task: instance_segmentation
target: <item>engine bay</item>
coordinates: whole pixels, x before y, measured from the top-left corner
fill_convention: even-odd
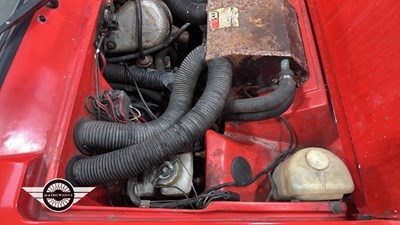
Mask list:
[[[251,1],[178,0],[107,1],[36,0],[19,3],[20,7],[2,24],[1,77],[0,101],[3,105],[0,118],[2,141],[0,148],[0,166],[3,172],[0,181],[0,217],[12,223],[26,224],[31,223],[138,223],[267,223],[291,224],[295,223],[368,223],[389,224],[398,218],[399,193],[398,189],[399,103],[399,79],[392,79],[398,68],[396,60],[399,35],[396,17],[400,4],[395,1],[285,0]]]
[[[285,0],[255,1],[196,1],[192,0],[172,1],[149,0],[127,1],[106,1],[99,14],[99,20],[95,38],[95,59],[91,85],[95,90],[86,95],[78,111],[86,111],[86,116],[78,115],[73,131],[75,149],[80,150],[66,155],[65,176],[73,186],[96,186],[92,201],[111,206],[174,209],[205,209],[213,202],[318,202],[329,205],[329,210],[336,214],[344,213],[343,198],[348,198],[354,189],[352,178],[343,161],[343,151],[340,145],[332,111],[315,56],[315,50],[306,32],[309,27],[304,17],[300,17],[290,2]]]
[[[63,153],[65,177],[75,186],[97,186],[91,201],[112,206],[150,208],[205,209],[211,203],[220,201],[243,202],[318,202],[339,208],[338,214],[344,213],[343,197],[348,197],[354,189],[352,178],[343,161],[343,151],[340,145],[332,111],[316,61],[312,56],[315,52],[306,33],[308,25],[304,17],[298,17],[295,8],[287,0],[270,0],[266,2],[228,1],[173,1],[143,0],[139,1],[106,1],[101,9],[95,39],[95,59],[91,82],[94,92],[89,91],[76,110],[90,116],[77,115],[72,134],[76,153]]]

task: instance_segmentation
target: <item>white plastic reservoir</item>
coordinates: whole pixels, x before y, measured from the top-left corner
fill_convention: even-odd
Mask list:
[[[276,185],[276,189],[274,193],[274,198],[278,200],[287,200],[296,199],[304,201],[316,201],[342,199],[343,195],[353,192],[354,186],[350,173],[344,163],[334,154],[326,149],[312,147],[310,148],[305,148],[298,151],[283,162],[276,168],[273,174],[273,181]]]

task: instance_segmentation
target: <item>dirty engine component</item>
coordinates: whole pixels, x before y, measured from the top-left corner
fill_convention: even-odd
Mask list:
[[[162,1],[156,0],[141,0],[141,14],[137,15],[137,6],[134,1],[127,1],[115,14],[117,19],[118,28],[110,34],[110,36],[105,39],[105,53],[119,53],[134,52],[139,50],[138,36],[141,35],[142,43],[142,48],[151,48],[165,41],[171,32],[172,18],[171,14],[167,7]],[[142,27],[140,35],[138,32],[138,26]]]
[[[209,0],[207,7],[208,13],[207,42],[206,40],[207,53],[206,58],[209,60],[218,57],[227,57],[231,59],[235,69],[233,87],[239,87],[243,85],[264,87],[274,83],[273,80],[280,70],[280,63],[282,59],[289,59],[290,63],[290,67],[293,71],[295,80],[298,85],[307,80],[308,74],[307,64],[296,12],[287,0],[245,0],[241,1],[235,0]]]

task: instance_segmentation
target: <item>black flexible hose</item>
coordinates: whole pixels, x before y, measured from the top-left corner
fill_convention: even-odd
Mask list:
[[[244,99],[240,99],[228,100],[225,105],[224,112],[229,113],[254,113],[272,110],[278,108],[283,104],[289,100],[287,99],[293,99],[296,92],[296,86],[295,82],[292,77],[293,76],[286,75],[279,81],[277,90],[268,95],[251,98]]]
[[[133,145],[126,148],[100,155],[83,158],[72,158],[67,166],[66,173],[67,179],[75,185],[86,186],[90,186],[124,180],[142,173],[160,164],[165,160],[173,156],[189,151],[194,142],[201,138],[217,119],[220,115],[222,111],[231,86],[232,78],[232,66],[228,60],[224,58],[217,58],[208,63],[208,78],[206,87],[202,95],[192,110],[177,123],[164,132],[136,145]]]
[[[131,67],[128,69],[132,72],[128,73],[123,65],[113,64],[107,64],[105,71],[103,74],[104,77],[108,82],[113,83],[128,84],[133,85],[135,80],[140,87],[145,88],[160,90],[167,90],[165,89],[171,90],[174,82],[175,77],[175,73],[168,73],[151,69],[144,69],[135,67]]]
[[[203,25],[207,24],[207,19],[206,4],[204,3],[196,3],[190,0],[164,0],[164,1],[172,12],[185,22],[188,22],[194,25]]]
[[[279,116],[285,112],[289,109],[293,102],[295,94],[288,99],[279,107],[278,108],[267,111],[254,113],[243,113],[225,114],[223,115],[223,119],[227,121],[240,121],[247,122],[264,120],[273,118]]]
[[[199,3],[207,3],[207,0],[191,0],[192,2]]]
[[[146,110],[153,120],[157,119],[157,115],[156,117],[155,115],[149,107],[146,101],[141,93],[141,92],[137,83],[135,79],[132,79],[135,87],[137,91],[138,95],[144,106]],[[124,64],[126,71],[129,75],[133,77],[134,76],[125,61],[123,64]]]
[[[135,3],[136,8],[137,24],[137,34],[139,57],[142,59],[146,58],[145,57],[143,50],[143,40],[142,42],[143,36],[143,24],[142,19],[143,21],[142,10],[140,0],[136,0]]]
[[[177,74],[167,109],[162,116],[157,119],[147,123],[139,124],[135,123],[127,124],[114,123],[110,122],[81,120],[76,124],[74,134],[75,142],[80,151],[86,154],[90,154],[95,151],[99,153],[126,147],[133,144],[138,143],[168,128],[174,124],[188,112],[191,108],[193,95],[197,82],[198,78],[202,71],[205,64],[205,55],[204,46],[199,46],[190,53],[183,62]]]
[[[140,88],[139,89],[139,90],[143,95],[144,96],[150,99],[150,101],[154,101],[153,102],[163,106],[167,106],[167,103],[166,103],[164,98],[162,94],[156,91],[148,89]],[[138,93],[138,90],[134,89],[134,92]]]

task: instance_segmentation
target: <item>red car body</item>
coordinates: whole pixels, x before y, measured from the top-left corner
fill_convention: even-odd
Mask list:
[[[187,223],[216,224],[343,224],[398,224],[400,208],[400,80],[397,76],[400,72],[400,0],[347,1],[337,0],[291,0],[298,13],[310,71],[310,79],[298,91],[296,100],[290,110],[285,114],[297,132],[296,136],[303,146],[312,145],[316,143],[333,151],[344,160],[352,175],[355,185],[351,204],[343,204],[345,211],[336,215],[330,211],[329,202],[251,202],[256,196],[252,195],[257,184],[240,191],[248,202],[215,202],[203,210],[146,209],[108,206],[100,200],[104,193],[99,187],[65,213],[50,212],[20,187],[43,186],[47,181],[57,177],[64,177],[64,171],[67,161],[78,152],[74,144],[72,133],[75,122],[82,116],[87,115],[83,106],[84,98],[94,91],[94,49],[93,42],[97,19],[102,1],[83,1],[61,0],[58,9],[42,8],[35,14],[13,61],[0,92],[0,221],[5,224],[64,224],[72,222],[78,224],[115,222],[119,224],[128,223],[170,224]],[[231,148],[241,151],[250,151],[248,159],[254,170],[260,170],[264,167],[263,163],[275,155],[273,150],[258,155],[257,149],[262,148],[262,143],[288,142],[288,135],[278,136],[272,131],[281,128],[275,120],[237,125],[228,123],[226,132],[230,139],[209,131],[206,136],[207,156],[207,178],[209,183],[227,181],[232,178],[223,178],[224,159],[236,154],[225,150]],[[46,16],[46,22],[41,22],[36,19],[40,15]],[[222,168],[211,168],[212,163],[217,163]],[[102,89],[109,86],[101,79]]]

